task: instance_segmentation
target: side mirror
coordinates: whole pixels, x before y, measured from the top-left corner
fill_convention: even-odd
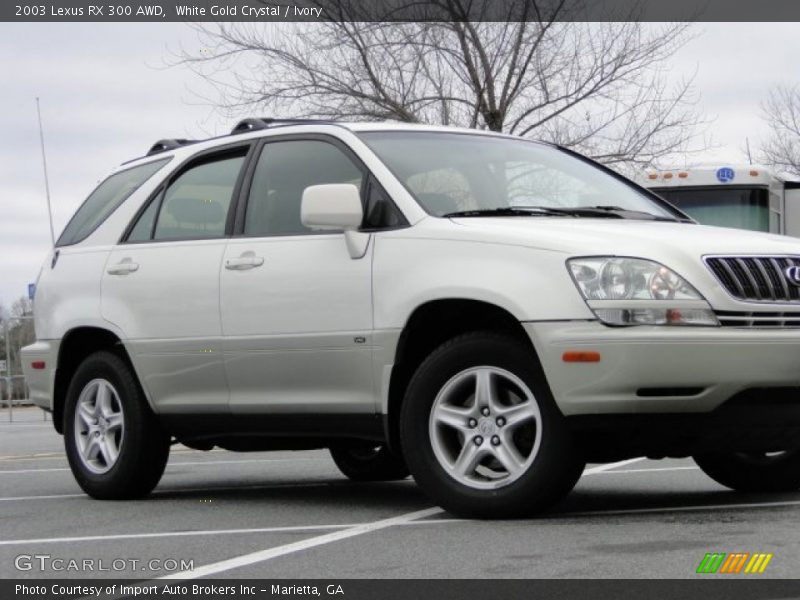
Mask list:
[[[351,231],[356,230],[361,226],[363,219],[363,210],[359,190],[354,184],[324,184],[307,187],[303,192],[301,204],[301,222],[307,227],[320,230],[338,230]]]

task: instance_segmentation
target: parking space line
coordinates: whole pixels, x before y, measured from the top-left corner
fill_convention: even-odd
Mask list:
[[[172,467],[189,466],[223,465],[253,463],[286,462],[293,462],[326,461],[329,459],[322,457],[316,458],[285,458],[263,459],[247,459],[233,460],[211,461],[196,461],[172,463],[167,463],[167,469]],[[27,474],[36,473],[59,472],[71,471],[68,467],[60,467],[58,468],[15,469],[0,471],[0,475]]]
[[[369,523],[360,524],[349,528],[300,541],[246,554],[214,563],[207,564],[191,571],[187,571],[171,574],[160,579],[193,579],[216,574],[233,569],[270,560],[275,558],[369,533],[424,518],[444,512],[440,507],[431,507],[425,509]]]
[[[357,524],[326,524],[322,525],[294,526],[213,530],[195,530],[160,532],[99,535],[52,538],[17,539],[0,541],[0,546],[36,544],[67,543],[89,541],[108,541],[179,537],[203,536],[212,535],[252,534],[263,533],[286,533],[335,529],[343,529],[355,527]]]
[[[78,493],[74,494],[65,494],[47,495],[29,496],[7,497],[0,497],[0,502],[25,501],[38,500],[57,499],[81,497],[86,497],[86,495],[82,493]]]
[[[800,506],[800,500],[785,501],[742,503],[665,507],[641,508],[614,510],[605,510],[589,511],[569,513],[559,513],[558,517],[612,516],[676,512],[691,512],[720,510],[743,509],[755,509],[775,507],[785,507]]]
[[[620,474],[643,473],[663,472],[689,470],[699,470],[699,467],[695,466],[685,466],[681,467],[670,467],[646,469],[630,469],[606,471],[589,474],[594,474],[613,475]]]
[[[595,474],[615,469],[618,467],[624,466],[645,460],[646,460],[646,457],[635,457],[637,458],[628,459],[616,462],[603,464],[593,467],[584,470],[582,476]]]

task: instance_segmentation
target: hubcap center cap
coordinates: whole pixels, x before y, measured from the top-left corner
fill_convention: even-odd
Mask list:
[[[496,431],[496,427],[495,423],[492,419],[488,418],[481,418],[478,423],[477,429],[482,435],[487,437],[493,435]]]

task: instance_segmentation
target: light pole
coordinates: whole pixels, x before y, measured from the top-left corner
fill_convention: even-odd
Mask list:
[[[2,319],[4,332],[5,354],[6,378],[5,376],[6,386],[6,399],[8,404],[9,414],[9,422],[13,421],[13,405],[11,389],[11,371],[10,348],[10,334],[9,329],[10,319]]]

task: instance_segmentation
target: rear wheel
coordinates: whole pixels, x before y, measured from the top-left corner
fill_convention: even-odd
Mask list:
[[[755,492],[786,492],[800,490],[800,449],[778,452],[744,453],[711,453],[698,455],[693,457],[698,466],[710,477],[722,485],[738,491]]]
[[[339,470],[350,479],[356,481],[382,481],[399,480],[408,477],[409,471],[403,459],[391,452],[387,446],[358,441],[339,444],[330,448],[331,455]]]
[[[585,464],[574,448],[564,421],[553,400],[540,367],[530,347],[510,337],[487,332],[464,334],[446,343],[431,354],[418,369],[407,390],[401,416],[402,446],[410,469],[422,489],[447,510],[460,515],[494,518],[522,516],[546,509],[568,493],[579,478]]]
[[[153,489],[163,474],[170,448],[170,437],[162,428],[149,406],[130,366],[116,354],[104,351],[88,356],[78,368],[68,388],[64,416],[64,434],[66,451],[71,469],[80,487],[90,496],[100,499],[126,499],[142,497]]]

